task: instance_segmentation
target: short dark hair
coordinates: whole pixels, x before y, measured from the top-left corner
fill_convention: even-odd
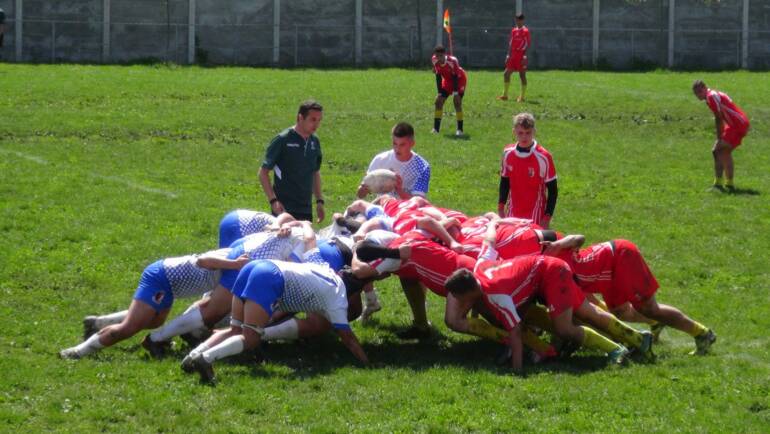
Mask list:
[[[393,128],[392,132],[393,136],[400,138],[405,137],[414,137],[414,129],[412,125],[406,122],[398,122]]]
[[[321,112],[324,110],[321,104],[314,100],[306,100],[299,106],[298,113],[300,115],[304,118],[307,117],[308,113],[313,110]]]
[[[692,87],[693,90],[701,88],[705,88],[706,86],[705,82],[702,80],[698,79],[694,81]]]
[[[434,53],[437,54],[441,54],[446,53],[446,48],[442,45],[437,45],[434,49]]]
[[[525,18],[524,14],[522,13],[517,13],[515,16],[516,19],[519,20],[524,20]]]
[[[447,290],[454,295],[462,295],[470,292],[478,288],[478,284],[475,277],[471,271],[464,268],[460,268],[451,274],[445,281],[444,285]]]

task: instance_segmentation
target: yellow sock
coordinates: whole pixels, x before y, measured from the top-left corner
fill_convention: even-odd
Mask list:
[[[522,100],[523,99],[525,98],[526,90],[527,86],[526,85],[522,85],[521,88],[521,92],[520,96]]]
[[[456,111],[456,119],[458,122],[463,121],[463,113],[462,111],[458,111],[457,113]]]
[[[725,183],[726,186],[733,187],[734,185],[733,179],[729,178],[726,178]]]
[[[443,115],[443,110],[435,110],[434,117],[434,119],[441,119]]]
[[[527,310],[526,314],[524,315],[523,322],[529,325],[534,326],[552,333],[554,332],[553,326],[549,315],[547,311],[544,307],[537,305],[531,305]]]
[[[508,332],[492,325],[480,318],[468,318],[468,324],[469,332],[474,335],[498,342],[504,341],[508,337]]]
[[[508,82],[504,82],[504,89],[503,96],[505,96],[507,97],[508,95],[510,84],[509,80]]]
[[[609,309],[607,305],[604,301],[597,298],[594,298],[594,299],[590,301],[596,306],[603,310],[607,312],[609,312]]]
[[[590,328],[581,325],[584,333],[584,338],[582,345],[586,348],[599,350],[608,353],[620,348],[620,345],[605,337]]]
[[[612,318],[606,331],[613,340],[620,342],[628,347],[637,348],[641,346],[643,338],[641,334],[636,330],[617,319],[613,317]]]
[[[692,329],[686,332],[689,334],[693,337],[696,337],[708,331],[708,328],[701,324],[696,321],[693,321],[694,324]]]
[[[539,354],[544,354],[548,352],[551,347],[552,346],[541,339],[541,338],[528,328],[524,328],[521,335],[523,343],[533,350]]]
[[[723,178],[721,177],[715,177],[714,180],[714,185],[719,185],[720,187],[723,183]]]

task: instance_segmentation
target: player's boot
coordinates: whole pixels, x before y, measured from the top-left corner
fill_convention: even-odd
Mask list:
[[[655,356],[652,350],[653,343],[654,337],[652,333],[648,331],[639,331],[642,336],[642,342],[640,346],[636,349],[635,354],[638,354],[641,359],[648,362],[651,362],[655,360]]]
[[[525,101],[525,98],[522,96],[520,96],[516,98],[516,102],[519,102],[520,103]]]
[[[195,372],[195,367],[193,364],[193,357],[189,354],[183,358],[183,359],[180,365],[181,368],[184,372],[189,374]]]
[[[365,298],[364,308],[361,315],[361,322],[367,322],[371,318],[373,314],[381,310],[382,307],[377,298],[369,299]]]
[[[612,365],[622,365],[627,362],[627,358],[629,354],[629,350],[623,346],[620,347],[608,353],[608,363]]]
[[[695,337],[696,350],[690,354],[703,355],[707,354],[710,348],[716,341],[717,337],[715,333],[709,328],[708,331],[700,335]]]
[[[396,333],[396,335],[399,339],[406,340],[425,340],[431,337],[431,330],[430,326],[425,327],[421,327],[416,325],[412,325],[407,329]]]
[[[191,362],[194,369],[199,373],[201,381],[208,384],[212,384],[212,385],[216,383],[216,379],[212,364],[205,360],[202,354],[198,354],[193,358]]]
[[[97,316],[86,316],[83,320],[83,340],[85,341],[94,334],[98,332],[99,330],[96,325]]]
[[[433,134],[437,134],[440,132],[437,129],[433,128],[432,130],[431,128],[431,133]]]
[[[456,129],[455,136],[460,137],[464,136],[464,132],[463,131],[458,129],[457,131]]]
[[[656,322],[656,323],[650,326],[650,332],[652,333],[653,337],[653,342],[658,342],[660,335],[662,331],[665,327],[665,324],[658,322]]]
[[[165,356],[167,351],[170,350],[171,344],[169,341],[157,342],[152,341],[149,334],[145,336],[145,337],[141,343],[142,347],[154,358],[161,358]]]
[[[497,100],[506,101],[509,99],[507,95],[501,95],[496,97]]]
[[[61,358],[67,360],[76,360],[81,358],[81,356],[77,351],[75,348],[68,348],[59,352],[60,359]]]
[[[725,192],[725,188],[722,185],[718,184],[714,184],[705,191],[710,192]]]

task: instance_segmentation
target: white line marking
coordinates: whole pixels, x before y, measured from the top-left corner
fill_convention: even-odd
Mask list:
[[[106,176],[90,173],[88,174],[93,177],[122,184],[130,188],[149,193],[157,194],[165,196],[169,198],[174,199],[178,197],[178,194],[172,192],[145,186],[126,179],[115,176]],[[16,151],[0,148],[0,152],[13,155],[42,165],[47,165],[48,161],[40,157]]]

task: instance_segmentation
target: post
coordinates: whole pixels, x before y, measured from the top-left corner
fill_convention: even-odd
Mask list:
[[[56,22],[52,20],[51,25],[51,63],[55,63],[56,53]]]
[[[195,60],[196,42],[195,43],[196,35],[196,0],[188,0],[188,45],[187,60],[188,64],[194,64]]]
[[[273,53],[272,60],[273,64],[277,65],[280,60],[280,25],[281,15],[280,11],[281,7],[281,0],[273,0]]]
[[[750,0],[743,0],[742,34],[741,53],[741,67],[744,69],[748,69],[749,45],[749,8]]]
[[[598,64],[599,52],[599,36],[600,28],[599,30],[600,14],[600,0],[593,0],[593,12],[592,35],[592,63],[595,68]]]
[[[15,33],[15,57],[17,62],[21,62],[23,55],[23,34],[22,30],[23,26],[23,15],[22,11],[23,5],[23,0],[15,0],[15,19],[14,23]]]
[[[523,11],[523,0],[516,0],[515,3],[515,8],[516,14],[522,13]]]
[[[443,45],[443,0],[436,0],[436,27],[437,25],[436,34],[436,45]]]
[[[296,23],[294,26],[294,67],[298,66],[299,61],[298,44],[298,26]]]
[[[674,68],[675,30],[674,28],[675,24],[675,0],[668,0],[669,2],[668,30],[668,68]]]
[[[102,41],[102,62],[105,63],[109,61],[110,55],[110,46],[111,18],[111,0],[103,0],[103,18]]]
[[[355,64],[359,66],[362,62],[363,22],[363,0],[356,0],[355,5]],[[410,39],[410,45],[411,43],[411,37]]]

